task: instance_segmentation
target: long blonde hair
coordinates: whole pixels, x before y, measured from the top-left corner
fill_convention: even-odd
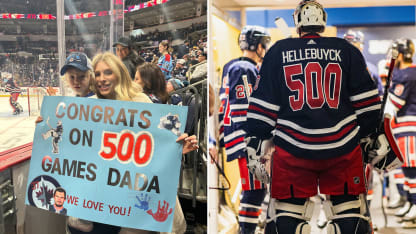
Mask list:
[[[110,52],[106,52],[104,53],[100,53],[96,55],[93,59],[92,64],[94,71],[98,63],[102,61],[109,66],[113,73],[118,79],[117,85],[115,86],[116,100],[132,101],[135,100],[138,95],[143,92],[142,87],[131,80],[128,70],[122,62],[117,56]],[[97,94],[98,98],[105,98],[100,94],[97,89]]]

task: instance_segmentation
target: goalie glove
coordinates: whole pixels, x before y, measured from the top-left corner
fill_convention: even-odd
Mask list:
[[[377,137],[367,137],[363,138],[360,142],[362,150],[363,150],[364,158],[364,162],[365,162],[372,165],[380,161],[391,149],[386,137],[385,134],[381,134]]]
[[[384,133],[379,134],[374,137],[367,137],[361,140],[361,146],[363,151],[365,162],[369,163],[378,171],[390,171],[401,166],[403,163],[403,157],[398,146],[396,141],[392,133],[392,130],[390,124],[390,116],[386,114],[384,121]]]
[[[247,166],[250,172],[260,181],[264,183],[269,183],[270,177],[265,165],[265,162],[262,160],[264,156],[271,153],[274,148],[274,144],[272,139],[266,140],[262,140],[256,137],[250,137],[246,139],[247,145]]]
[[[403,163],[390,146],[389,142],[386,135],[384,134],[380,134],[374,143],[374,145],[368,155],[372,155],[373,157],[370,163],[376,170],[380,172],[385,170],[388,171],[394,170],[396,168],[400,167]]]

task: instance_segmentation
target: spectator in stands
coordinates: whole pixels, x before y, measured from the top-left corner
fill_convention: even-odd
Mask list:
[[[143,88],[143,92],[148,96],[153,103],[163,103],[161,104],[167,103],[169,95],[166,89],[166,83],[165,78],[160,68],[155,64],[149,63],[145,63],[137,67],[136,77],[134,81],[138,84]]]
[[[61,69],[60,73],[68,83],[70,87],[77,97],[85,97],[96,98],[96,97],[93,91],[94,89],[94,74],[90,59],[87,56],[87,55],[81,52],[72,52],[67,58],[64,65]],[[80,219],[73,217],[68,217],[67,222],[67,226],[69,233],[73,234],[86,233],[109,233],[103,231],[107,231],[116,233],[119,231],[119,227],[98,223]],[[39,116],[35,122],[39,123],[43,121],[43,117]]]
[[[198,62],[200,63],[206,60],[207,59],[207,55],[203,50],[199,50],[199,52],[197,58]]]
[[[137,54],[137,52],[132,49],[132,43],[130,39],[126,37],[121,37],[117,42],[113,44],[113,47],[115,47],[117,56],[122,60],[124,64],[127,68],[129,72],[131,79],[134,80],[136,69],[137,66],[145,62],[145,60]]]
[[[200,55],[198,57],[198,62],[200,63],[196,64],[189,72],[190,72],[189,78],[190,76],[190,82],[193,83],[207,78],[207,59],[206,61],[207,56],[206,53],[205,53],[201,51]]]
[[[99,98],[108,99],[130,101],[143,102],[150,103],[151,101],[143,91],[142,87],[131,80],[126,67],[122,65],[121,61],[114,55],[111,53],[107,52],[102,54],[97,54],[94,58],[92,63],[95,74],[95,76],[97,95]],[[173,232],[178,233],[185,233],[186,225],[179,201],[176,198],[176,203],[174,217]],[[188,136],[187,134],[183,134],[177,138],[177,142],[183,142],[183,155],[198,148],[196,136]],[[142,230],[126,228],[122,228],[120,233],[142,233]]]
[[[158,65],[162,71],[164,75],[166,80],[169,80],[171,77],[172,76],[173,64],[171,55],[168,53],[169,49],[169,45],[167,41],[163,41],[159,43],[159,51],[161,55],[160,56],[158,60]]]
[[[170,93],[174,91],[178,90],[185,87],[184,86],[184,85],[181,80],[173,78],[171,79],[169,79],[166,85],[166,89],[168,93]]]
[[[79,97],[89,97],[94,96],[94,74],[92,68],[91,62],[87,55],[81,52],[74,52],[69,55],[66,60],[65,65],[61,68],[60,74],[65,77],[66,82],[67,82],[78,98]]]
[[[174,70],[173,71],[173,77],[178,79],[182,81],[186,81],[186,73],[188,69],[187,65],[186,67],[186,63],[185,59],[179,59],[176,61],[176,65]]]
[[[193,66],[199,63],[197,59],[197,56],[195,52],[193,50],[190,54],[190,56],[189,67]]]
[[[184,44],[180,45],[178,48],[178,58],[183,58],[184,55],[188,53],[189,53],[189,42],[190,41],[186,40],[185,39]]]
[[[151,99],[153,103],[167,104],[168,103],[175,105],[182,105],[182,99],[180,95],[176,94],[169,96],[169,92],[167,88],[169,82],[166,82],[165,78],[159,67],[155,64],[149,63],[145,63],[139,66],[138,66],[136,74],[135,81],[137,83],[143,87],[143,92]]]
[[[171,103],[175,105],[182,105],[182,97],[178,94],[171,94],[171,93],[180,89],[184,88],[184,85],[182,81],[178,79],[173,78],[169,80],[168,81],[166,84],[166,90],[171,96]]]
[[[190,57],[189,53],[187,54],[186,54],[181,58],[185,60],[185,65],[189,68],[191,64],[190,63]]]

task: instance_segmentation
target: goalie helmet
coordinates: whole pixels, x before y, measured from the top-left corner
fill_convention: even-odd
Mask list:
[[[256,51],[257,49],[258,43],[262,45],[264,49],[267,49],[270,42],[270,35],[265,28],[264,28],[260,26],[245,26],[240,33],[238,42],[241,50],[245,50]]]
[[[398,39],[393,42],[392,47],[393,49],[397,49],[398,52],[403,54],[403,55],[405,59],[411,59],[413,56],[415,51],[415,47],[413,42],[409,39]]]
[[[299,3],[293,15],[294,21],[296,27],[297,33],[306,32],[313,32],[320,33],[324,31],[326,25],[327,19],[327,15],[321,4],[313,0],[304,0]]]

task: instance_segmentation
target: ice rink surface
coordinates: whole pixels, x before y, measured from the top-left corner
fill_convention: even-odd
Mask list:
[[[16,115],[12,114],[13,110],[9,103],[9,97],[0,97],[0,152],[28,143],[33,141],[33,137],[35,129],[35,122],[36,116],[29,117],[28,110],[28,105],[27,98],[19,97],[18,102],[22,105],[23,109],[23,113]]]

